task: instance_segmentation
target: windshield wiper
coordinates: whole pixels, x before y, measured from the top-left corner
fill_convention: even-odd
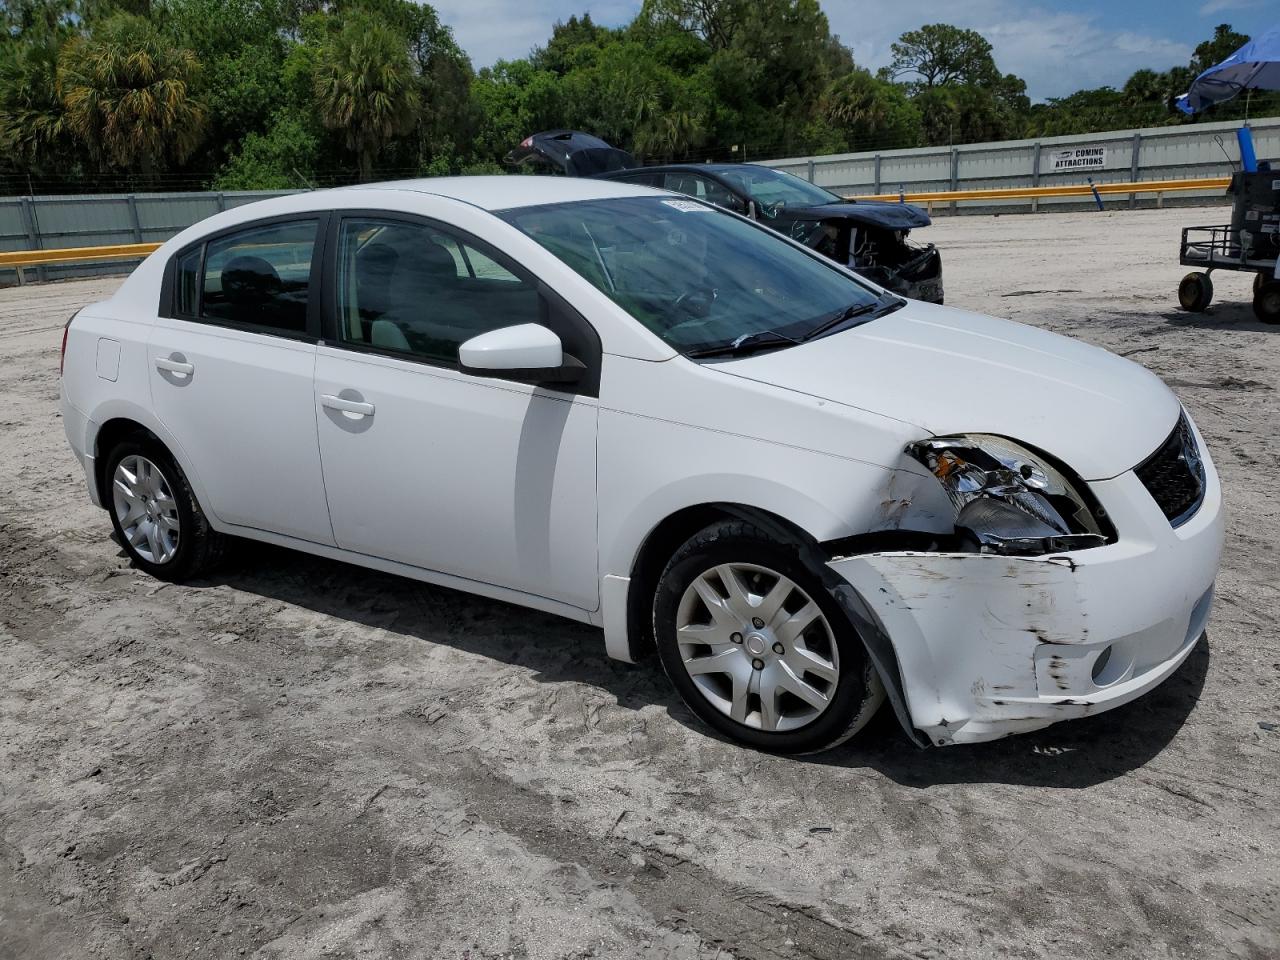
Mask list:
[[[887,292],[874,302],[865,304],[854,304],[838,312],[805,334],[801,339],[807,342],[831,332],[855,319],[874,313],[877,317],[903,305],[905,301]]]
[[[753,353],[798,344],[800,340],[768,330],[743,335],[730,342],[688,351],[685,356],[695,359],[700,359],[721,356],[743,356]]]

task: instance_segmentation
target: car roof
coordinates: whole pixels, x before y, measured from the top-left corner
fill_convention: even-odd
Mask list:
[[[642,186],[593,178],[537,175],[494,175],[478,176],[426,178],[359,185],[348,189],[390,190],[415,192],[450,198],[492,211],[576,201],[643,196],[661,192]]]

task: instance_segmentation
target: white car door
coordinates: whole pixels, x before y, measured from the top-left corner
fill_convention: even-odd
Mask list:
[[[420,219],[348,215],[334,220],[328,341],[319,347],[315,379],[316,407],[325,484],[336,543],[342,548],[594,610],[598,605],[596,518],[596,446],[599,343],[589,326],[494,251]],[[489,330],[530,322],[546,323],[594,372],[571,392],[465,374],[456,369],[457,347],[464,341]]]
[[[319,277],[315,254],[324,218],[312,216],[273,221],[236,228],[179,253],[172,263],[147,349],[154,411],[180,445],[184,457],[199,477],[209,502],[203,505],[223,522],[330,545],[333,541],[322,480],[313,397],[313,381],[320,312],[312,276]]]

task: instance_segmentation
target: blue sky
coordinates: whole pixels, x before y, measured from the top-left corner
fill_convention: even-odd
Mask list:
[[[1273,0],[1020,0],[948,0],[944,3],[921,0],[819,0],[834,30],[853,51],[858,63],[875,69],[889,60],[889,45],[904,31],[930,22],[946,22],[979,30],[992,42],[1000,69],[1024,77],[1034,100],[1065,95],[1078,89],[1108,84],[1119,87],[1137,67],[1161,69],[1187,61],[1196,43],[1210,35],[1215,24],[1226,21],[1245,33],[1258,34],[1280,19],[1280,10]],[[627,22],[641,6],[637,0],[431,0],[478,68],[499,59],[521,57],[548,37],[554,22],[588,10],[596,21],[611,26]]]

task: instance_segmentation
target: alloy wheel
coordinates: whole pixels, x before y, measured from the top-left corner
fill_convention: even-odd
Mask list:
[[[114,511],[124,537],[141,558],[156,565],[171,562],[177,551],[180,532],[180,522],[177,504],[168,481],[155,463],[143,456],[134,454],[122,458],[114,471],[112,487]]]
[[[721,712],[745,726],[768,732],[787,732],[815,721],[831,704],[839,677],[838,647],[829,622],[812,598],[790,578],[760,565],[729,563],[715,566],[696,577],[683,594],[677,611],[676,638],[682,663],[702,696]]]

